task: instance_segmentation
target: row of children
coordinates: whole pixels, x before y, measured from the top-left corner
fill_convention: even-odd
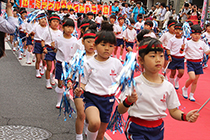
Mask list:
[[[64,18],[62,22],[62,33],[58,28],[60,20],[59,16],[55,14],[49,16],[49,31],[45,14],[38,15],[39,23],[28,32],[29,37],[34,38],[34,52],[36,56],[36,77],[40,78],[41,76],[39,71],[40,61],[43,57],[45,52],[45,58],[47,65],[46,77],[47,81],[46,87],[50,89],[50,74],[52,67],[52,63],[55,62],[55,70],[53,70],[56,79],[58,79],[58,86],[54,89],[57,93],[57,100],[56,108],[59,108],[62,96],[64,91],[63,82],[61,79],[62,69],[61,63],[70,61],[77,49],[85,49],[88,60],[84,63],[84,76],[81,80],[81,88],[77,87],[74,91],[74,100],[77,111],[76,128],[76,139],[79,140],[83,139],[82,134],[83,131],[84,121],[89,122],[84,126],[87,126],[87,140],[103,139],[110,117],[115,99],[115,94],[109,94],[108,89],[115,80],[123,66],[121,62],[116,58],[110,57],[114,51],[116,45],[122,48],[124,45],[123,41],[125,40],[127,44],[134,43],[124,38],[123,33],[127,30],[133,30],[134,23],[130,19],[131,25],[123,32],[122,26],[124,22],[124,18],[118,17],[119,25],[114,25],[107,22],[102,22],[101,29],[98,33],[96,30],[96,26],[90,19],[84,19],[80,27],[81,29],[81,39],[79,40],[72,36],[75,25],[73,20],[69,18]],[[118,112],[125,113],[129,109],[129,117],[126,129],[126,133],[127,139],[140,139],[140,137],[150,139],[163,139],[164,123],[162,119],[167,115],[165,112],[168,107],[171,116],[176,119],[185,121],[194,122],[196,121],[199,115],[195,109],[186,114],[177,108],[180,104],[174,87],[159,74],[159,72],[162,68],[164,63],[163,47],[160,41],[155,38],[155,34],[151,31],[153,26],[153,22],[148,20],[144,24],[144,28],[136,37],[136,32],[126,33],[124,34],[131,36],[133,40],[140,42],[138,49],[139,56],[138,58],[139,62],[144,70],[141,75],[134,79],[137,83],[134,91],[130,96],[126,90],[123,94],[128,96],[121,96],[122,103],[119,104]],[[111,16],[110,19],[110,23],[114,23],[115,18]],[[67,86],[72,87],[72,81],[70,80]],[[152,129],[154,133],[151,133],[151,127]],[[21,37],[22,39],[26,34]],[[186,44],[185,49],[187,51]],[[127,48],[129,51],[129,46]]]

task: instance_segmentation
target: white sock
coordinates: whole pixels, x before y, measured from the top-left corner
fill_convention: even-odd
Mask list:
[[[178,82],[180,78],[178,77],[176,77],[175,81]]]
[[[21,53],[22,53],[19,49],[19,58],[23,57],[21,55]]]
[[[118,58],[116,57],[118,56],[114,55],[115,58]]]
[[[97,135],[98,131],[94,132],[90,132],[88,129],[87,134],[87,140],[96,140]]]
[[[122,55],[120,55],[119,59],[122,59]]]
[[[83,135],[81,134],[76,134],[76,140],[83,140]]]
[[[184,86],[183,88],[184,90],[188,90],[189,89]]]
[[[27,61],[27,62],[31,62],[29,61],[30,55],[30,53],[27,49],[27,55],[26,53]]]
[[[190,93],[190,97],[193,97],[194,93]]]
[[[50,79],[46,79],[46,85],[50,85]]]
[[[169,82],[173,84],[174,86],[174,78],[169,78]]]
[[[36,69],[36,75],[40,75],[39,69]]]
[[[88,124],[85,119],[84,124],[84,134],[87,135],[88,128]]]

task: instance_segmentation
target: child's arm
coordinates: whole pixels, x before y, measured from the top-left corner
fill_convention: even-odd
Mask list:
[[[82,83],[81,83],[80,87],[81,85],[80,89],[78,86],[74,91],[74,92],[76,95],[76,96],[80,97],[82,93],[83,95],[85,88],[86,85]]]
[[[172,109],[169,109],[169,112],[172,118],[176,119],[176,120],[194,122],[196,121],[199,115],[199,113],[195,113],[199,110],[197,109],[189,111],[186,115],[185,113],[180,110],[176,108]]]
[[[132,105],[134,104],[132,103],[135,103],[138,98],[136,91],[134,89],[134,92],[129,96],[127,96],[125,100],[118,105],[118,112],[121,114],[125,114],[123,113],[127,112],[128,108]]]

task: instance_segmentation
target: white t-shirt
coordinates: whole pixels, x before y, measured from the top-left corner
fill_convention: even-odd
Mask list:
[[[135,87],[138,98],[136,102],[129,108],[128,112],[129,116],[131,116],[150,121],[158,120],[167,116],[166,110],[168,109],[172,109],[176,108],[181,105],[180,104],[178,97],[173,85],[171,83],[164,79],[165,78],[161,75],[160,75],[163,80],[163,82],[159,84],[158,83],[154,83],[149,81],[141,74],[141,75],[135,78],[136,83],[136,87]],[[121,102],[125,99],[127,91],[126,90],[124,95],[124,93],[121,93],[125,96],[121,96]]]
[[[69,39],[64,38],[63,35],[61,36],[57,38],[56,37],[55,44],[55,48],[57,49],[56,56],[56,60],[60,61],[61,62],[66,61],[64,62],[69,62],[73,57],[77,50],[77,49],[81,49],[77,39],[74,37],[73,36]]]
[[[81,37],[78,41],[79,45],[81,46],[81,50],[84,50],[85,48],[82,42],[82,38]]]
[[[23,20],[23,23],[19,26],[21,27],[20,31],[24,32],[26,30],[26,26],[27,22],[26,20]]]
[[[179,39],[174,36],[175,37],[173,37],[169,40],[167,45],[166,48],[166,49],[170,50],[171,55],[180,56],[185,56],[185,55],[184,51],[181,55],[180,50],[183,43],[183,40],[182,38]],[[186,41],[187,40],[184,41],[185,43]]]
[[[97,16],[95,19],[95,22],[101,24],[103,20],[103,19],[102,15],[101,17]]]
[[[131,30],[127,28],[123,33],[123,37],[126,39],[128,39],[128,42],[135,42],[135,41],[137,34],[135,29],[133,29]]]
[[[168,41],[175,35],[168,32],[167,32],[163,34],[159,40],[162,42],[164,48],[167,46],[168,42]]]
[[[34,41],[35,40],[41,41],[42,40],[42,36],[45,35],[43,33],[48,30],[47,27],[48,29],[47,25],[46,27],[39,26],[41,25],[39,24],[33,28],[31,32],[34,32],[35,33],[34,37]]]
[[[136,22],[135,25],[134,25],[137,30],[141,30],[141,27],[144,27],[144,22],[143,21],[141,22]]]
[[[69,18],[73,19],[75,21],[76,20],[76,16],[74,14],[70,14]]]
[[[38,24],[36,21],[35,23],[29,22],[31,23],[26,23],[26,29],[27,33],[31,33],[32,31]]]
[[[185,51],[184,49],[185,53],[185,58],[188,59],[201,59],[203,58],[203,54],[207,51],[209,50],[209,48],[204,41],[198,40],[200,41],[196,42],[191,39],[192,40],[187,41],[185,47]]]
[[[44,40],[46,45],[47,45],[51,46],[52,40],[53,41],[57,40],[55,39],[63,35],[63,33],[59,30],[52,30],[50,27],[50,33],[49,32],[47,29],[45,32],[44,32],[42,37],[41,40]],[[50,34],[51,33],[52,39],[51,41],[51,39]]]
[[[16,27],[19,27],[18,18],[19,17],[14,17],[14,23]]]
[[[81,82],[84,84],[86,84],[85,89],[85,90],[94,94],[101,95],[107,95],[109,94],[109,90],[108,89],[112,84],[112,83],[116,81],[115,79],[119,74],[122,68],[123,68],[122,64],[118,59],[110,57],[108,60],[102,62],[95,59],[95,57],[90,57],[92,58],[88,59],[84,65],[84,74],[85,76],[81,78]]]
[[[115,35],[117,39],[122,39],[123,37],[123,27],[119,25],[115,25],[114,27],[113,25],[114,32],[116,33],[120,32],[120,34],[117,34]]]

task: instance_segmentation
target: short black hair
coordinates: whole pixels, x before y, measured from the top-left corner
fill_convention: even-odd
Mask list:
[[[62,22],[63,24],[62,25],[63,27],[68,26],[72,26],[74,29],[75,25],[73,19],[69,18],[65,18]]]
[[[135,20],[133,18],[129,18],[129,20],[131,24],[135,24]]]
[[[194,33],[201,33],[202,31],[202,27],[201,29],[200,25],[196,24],[197,25],[192,25],[191,27],[191,31],[192,35]]]

